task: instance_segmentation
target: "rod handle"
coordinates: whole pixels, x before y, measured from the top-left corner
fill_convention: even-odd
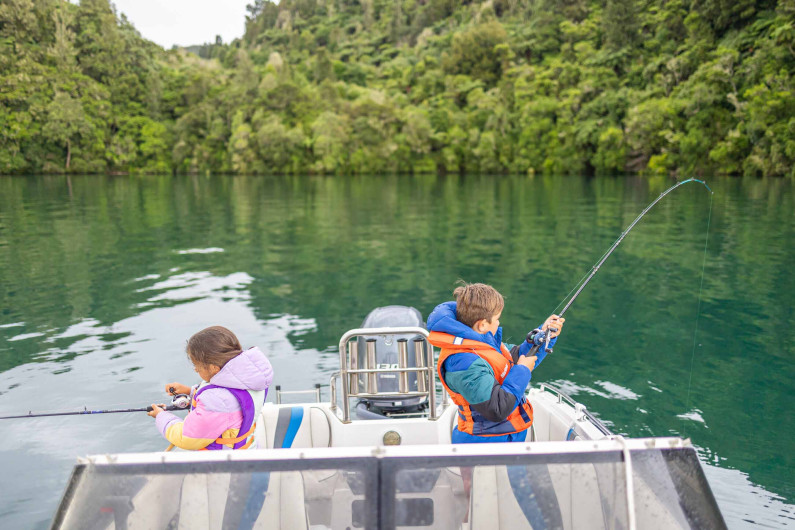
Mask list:
[[[170,405],[166,406],[162,406],[160,407],[162,410],[167,411],[182,410],[181,408],[175,405]],[[154,409],[151,405],[146,408],[146,412],[150,412]]]

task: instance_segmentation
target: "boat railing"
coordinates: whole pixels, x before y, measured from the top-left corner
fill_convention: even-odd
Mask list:
[[[331,404],[336,407],[337,399],[337,376],[341,383],[342,420],[346,423],[350,422],[350,398],[369,399],[398,399],[410,397],[427,397],[429,408],[429,419],[433,420],[437,419],[435,388],[435,369],[433,347],[427,340],[428,331],[420,327],[386,327],[382,328],[363,328],[348,330],[339,341],[340,371],[331,376]],[[397,338],[398,360],[397,367],[379,368],[376,359],[376,337],[382,337],[391,343],[396,335],[418,335],[412,342],[415,366],[409,366],[409,340],[405,338]],[[378,392],[378,374],[395,374],[398,378],[398,391]],[[367,338],[365,345],[364,368],[359,365],[358,338]],[[417,373],[417,390],[409,390],[408,373]],[[359,380],[360,376],[365,378],[361,386]]]
[[[589,412],[584,405],[576,401],[567,394],[560,388],[553,384],[549,383],[541,383],[539,387],[541,391],[546,391],[551,393],[557,397],[559,403],[565,402],[573,407],[577,413],[577,417],[578,421],[582,421],[586,420],[593,424],[596,428],[606,436],[612,436],[613,434],[599,419]]]
[[[275,398],[276,404],[281,404],[282,400],[281,399],[283,395],[310,394],[315,394],[316,402],[319,403],[322,401],[321,394],[321,384],[315,384],[315,389],[303,390],[294,390],[288,391],[282,390],[280,385],[275,385]]]

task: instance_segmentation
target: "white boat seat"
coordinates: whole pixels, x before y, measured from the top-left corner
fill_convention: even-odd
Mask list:
[[[178,529],[183,530],[201,530],[213,528],[220,528],[222,524],[226,498],[229,486],[230,476],[228,472],[218,474],[189,474],[184,477],[181,489]]]
[[[250,478],[244,476],[236,480],[243,480],[243,487],[232,492],[230,479],[235,480],[230,473],[204,474],[186,475],[182,483],[178,529],[183,530],[201,530],[225,527],[225,510],[233,510],[231,517],[234,521],[246,516],[240,514],[246,510],[249,498],[264,495],[264,502],[260,500],[261,506],[255,502],[259,512],[252,512],[256,516],[253,529],[271,530],[288,529],[304,530],[308,528],[308,520],[306,511],[303,480],[300,471],[260,473]],[[263,490],[267,483],[267,491]]]
[[[471,486],[469,520],[471,528],[510,528],[518,530],[528,530],[532,528],[512,494],[505,466],[478,466],[473,469]]]
[[[262,409],[255,433],[259,448],[298,448],[329,447],[331,443],[331,427],[326,413],[321,407],[309,405],[278,405],[266,403]]]
[[[584,528],[598,530],[606,527],[597,477],[593,466],[588,464],[554,464],[548,466],[542,465],[526,466],[477,466],[473,472],[470,503],[470,514],[471,528],[502,527],[517,529],[531,529],[534,522],[538,527],[571,529]]]
[[[304,484],[301,472],[296,471],[270,473],[270,482],[268,486],[267,494],[261,511],[253,526],[254,530],[307,530],[309,526],[305,502]]]

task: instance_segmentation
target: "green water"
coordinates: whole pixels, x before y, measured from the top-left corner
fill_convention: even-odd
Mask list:
[[[506,339],[517,341],[548,315],[642,209],[673,182],[665,179],[553,177],[316,177],[54,177],[0,178],[0,413],[146,405],[159,398],[164,382],[196,379],[183,351],[186,338],[206,325],[223,324],[234,330],[245,345],[259,345],[271,358],[283,389],[301,389],[324,383],[337,366],[336,345],[342,332],[359,325],[371,308],[392,304],[413,305],[426,316],[436,304],[448,300],[457,279],[490,282],[507,297],[502,320]],[[632,232],[567,313],[567,325],[553,355],[534,373],[534,382],[557,382],[619,433],[635,436],[685,435],[696,445],[729,527],[795,525],[795,426],[791,409],[795,332],[793,263],[795,259],[795,195],[792,180],[706,179],[715,192],[695,348],[694,338],[710,196],[702,186],[689,183],[665,198]],[[166,446],[145,414],[2,420],[0,462],[7,479],[0,486],[0,519],[7,528],[47,526],[76,457],[87,453],[161,450]]]

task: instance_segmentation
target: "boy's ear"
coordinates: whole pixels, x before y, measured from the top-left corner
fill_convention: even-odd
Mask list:
[[[486,319],[482,319],[475,322],[472,327],[475,331],[479,333],[483,333],[484,329],[484,327],[488,324]]]

